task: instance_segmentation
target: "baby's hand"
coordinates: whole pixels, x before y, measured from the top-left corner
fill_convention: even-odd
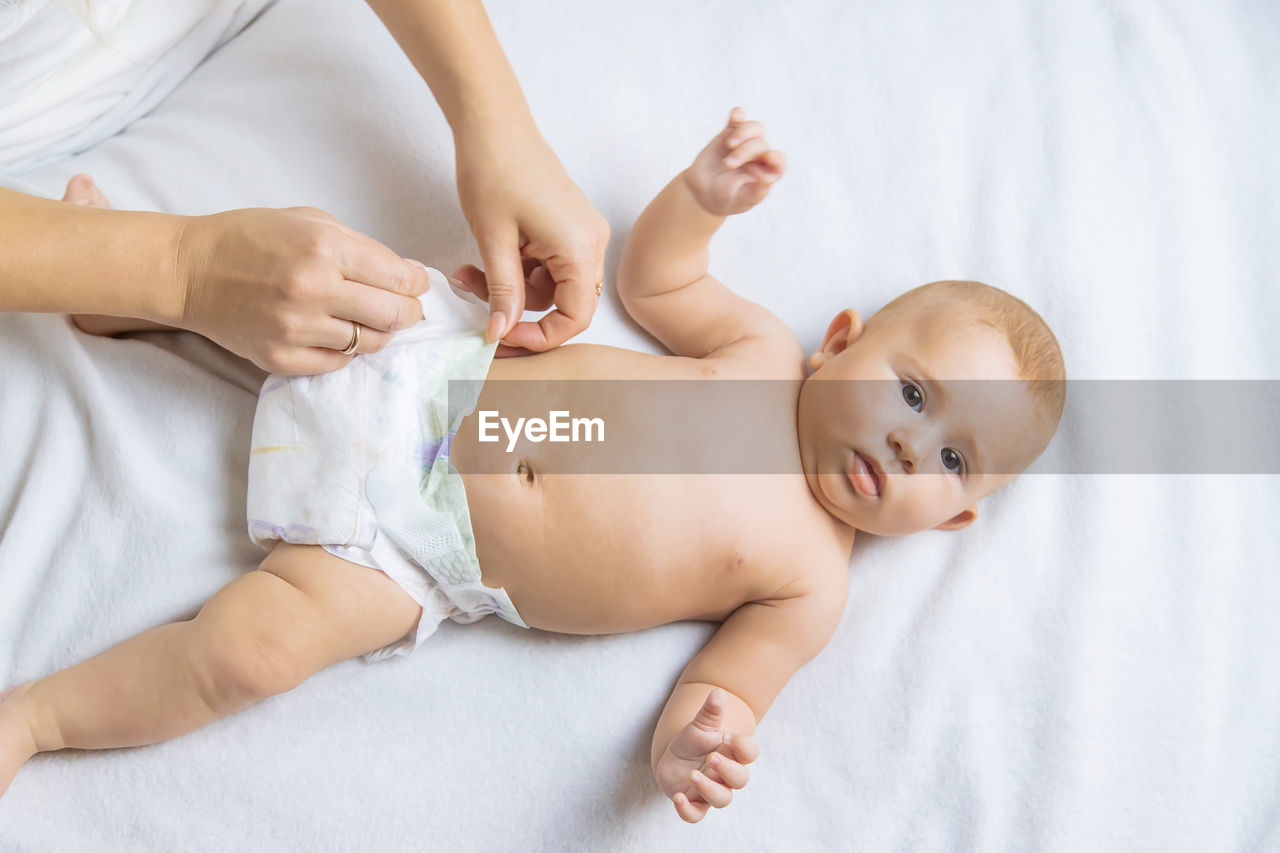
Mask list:
[[[656,778],[661,791],[673,800],[678,814],[686,822],[695,823],[702,819],[711,806],[722,808],[732,802],[732,789],[742,789],[748,781],[749,773],[745,766],[758,758],[759,749],[754,736],[723,731],[724,692],[717,688],[712,690],[692,722],[679,731],[668,745],[656,768]]]
[[[746,112],[739,107],[733,107],[726,127],[700,153],[685,174],[688,185],[702,207],[714,215],[726,216],[749,210],[765,198],[770,188],[782,175],[785,169],[785,159],[779,151],[771,150],[764,136],[763,124],[746,120]]]

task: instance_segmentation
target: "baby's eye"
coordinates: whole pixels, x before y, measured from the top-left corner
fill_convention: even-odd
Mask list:
[[[901,381],[901,387],[902,395],[905,402],[914,410],[920,412],[924,402],[922,392],[912,383],[905,381]]]
[[[958,473],[963,469],[963,459],[953,448],[944,448],[941,452],[941,456],[944,467],[950,471]]]

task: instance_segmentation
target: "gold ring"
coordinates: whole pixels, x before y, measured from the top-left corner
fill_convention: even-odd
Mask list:
[[[354,355],[359,345],[361,334],[361,327],[359,323],[352,321],[353,329],[353,334],[350,342],[345,349],[341,351],[343,355],[350,356]]]
[[[596,297],[600,297],[602,294],[604,285],[604,281],[603,279],[596,283],[595,288]]]

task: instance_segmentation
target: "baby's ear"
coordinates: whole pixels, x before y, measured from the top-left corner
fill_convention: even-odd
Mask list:
[[[829,326],[820,349],[811,356],[809,362],[812,369],[817,370],[826,361],[842,352],[862,335],[863,323],[859,312],[854,309],[846,309],[837,314]]]
[[[936,526],[934,529],[941,530],[957,530],[962,529],[970,525],[978,516],[976,504],[956,514],[950,519]]]

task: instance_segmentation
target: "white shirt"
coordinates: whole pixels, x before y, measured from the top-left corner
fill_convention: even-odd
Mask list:
[[[112,135],[155,106],[212,51],[241,30],[270,0],[88,0],[84,18],[77,11],[75,0],[0,0],[0,175],[21,173],[48,161],[83,150]]]

